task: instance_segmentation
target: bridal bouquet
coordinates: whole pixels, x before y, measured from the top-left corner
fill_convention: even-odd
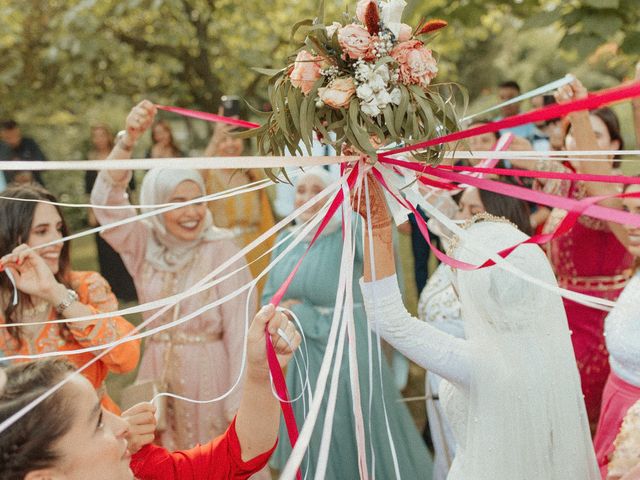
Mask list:
[[[339,152],[344,143],[374,158],[378,147],[393,144],[412,144],[457,129],[457,120],[453,102],[454,89],[451,84],[432,84],[438,72],[437,59],[427,44],[435,32],[448,24],[442,20],[425,21],[414,28],[402,22],[405,0],[359,0],[356,7],[355,17],[345,13],[343,23],[324,24],[322,5],[317,19],[298,22],[293,28],[291,38],[303,31],[304,39],[286,67],[274,70],[255,69],[270,76],[268,92],[273,111],[265,113],[266,121],[261,127],[240,134],[244,136],[257,136],[259,153],[263,155],[283,155],[285,150],[302,152],[301,144],[310,148],[314,131],[323,142],[333,145]],[[439,158],[439,150],[415,154],[420,159],[433,162]]]

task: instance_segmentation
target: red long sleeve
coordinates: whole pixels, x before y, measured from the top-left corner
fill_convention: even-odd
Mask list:
[[[131,468],[136,478],[140,480],[237,480],[246,479],[260,470],[264,467],[276,447],[246,462],[242,461],[240,444],[235,428],[235,417],[226,432],[205,445],[199,445],[192,449],[183,451],[170,452],[163,448],[153,445],[147,445],[133,456],[130,463]]]

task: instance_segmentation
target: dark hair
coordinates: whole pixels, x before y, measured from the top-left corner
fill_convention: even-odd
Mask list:
[[[161,120],[156,121],[153,125],[151,129],[151,135],[153,143],[157,143],[155,135],[155,130],[157,126],[161,126],[166,129],[169,134],[170,140],[170,144],[173,150],[176,155],[181,151],[176,144],[173,135],[171,125],[166,121],[161,119]]]
[[[543,95],[543,106],[545,107],[551,105],[553,105],[557,103],[554,96],[546,94],[547,95]],[[549,125],[553,123],[555,123],[561,120],[561,117],[554,117],[556,118],[552,118],[545,121],[545,125]]]
[[[29,237],[36,208],[38,204],[37,200],[43,201],[56,202],[55,196],[41,186],[34,184],[12,186],[0,194],[4,198],[0,198],[0,257],[8,254],[19,245],[26,242]],[[55,276],[57,281],[69,287],[70,259],[70,248],[69,243],[65,242],[62,249],[59,262],[59,271]],[[9,323],[16,323],[16,309],[10,301],[3,312],[5,321]],[[6,275],[0,275],[0,292],[12,291],[12,285]],[[21,342],[20,327],[8,327],[8,332],[16,341],[19,348]],[[60,207],[54,206],[62,219],[62,235],[66,237],[69,232]],[[28,305],[32,304],[30,297],[20,291],[20,305]],[[68,328],[65,324],[61,324],[60,333],[65,339],[68,335]],[[29,201],[12,200],[12,199],[35,200]]]
[[[528,203],[522,200],[485,190],[478,189],[479,194],[484,207],[485,211],[493,215],[503,217],[514,223],[522,232],[528,235],[532,235],[533,231],[530,219],[530,209]],[[515,185],[514,181],[507,177],[500,177],[499,182]]]
[[[57,391],[37,405],[18,421],[0,434],[0,477],[4,480],[23,480],[28,473],[35,470],[50,468],[59,459],[60,455],[56,448],[58,441],[71,429],[73,410],[71,403],[67,400],[64,388]],[[0,423],[6,420],[56,384],[74,370],[70,363],[61,359],[53,359],[17,364],[6,369],[7,382],[0,394]]]
[[[14,129],[18,127],[18,123],[14,120],[12,119],[8,119],[3,121],[0,123],[0,130],[10,130]]]
[[[511,88],[517,90],[519,94],[520,93],[521,89],[519,85],[516,81],[512,80],[508,80],[499,84],[498,88]]]
[[[620,122],[615,112],[610,107],[603,107],[592,111],[589,113],[601,119],[607,128],[611,141],[618,141],[620,150],[624,149],[624,141],[621,132]],[[613,161],[613,168],[618,168],[620,165],[620,161]],[[613,158],[619,160],[620,160],[621,156],[617,155]]]

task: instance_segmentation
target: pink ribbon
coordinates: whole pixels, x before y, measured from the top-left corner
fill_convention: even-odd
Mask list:
[[[299,434],[294,414],[291,406],[290,399],[286,382],[279,363],[277,357],[269,332],[265,328],[265,333],[267,360],[275,388],[279,398],[290,442],[292,447],[296,444]],[[301,480],[301,474],[299,469],[296,474],[296,479]]]
[[[453,171],[466,172],[476,172],[482,174],[489,174],[505,176],[510,176],[551,179],[557,179],[575,181],[587,181],[594,182],[613,183],[631,185],[640,185],[640,177],[630,177],[622,175],[612,175],[586,174],[562,172],[555,172],[532,170],[494,168],[463,166],[439,165],[436,168]]]
[[[581,215],[596,203],[605,199],[612,198],[623,198],[627,197],[640,198],[640,192],[603,196],[589,197],[575,203],[560,224],[551,233],[534,235],[526,240],[497,253],[500,257],[505,258],[519,246],[525,244],[535,244],[540,245],[548,242],[568,232],[575,224]],[[413,212],[420,231],[434,253],[439,260],[452,267],[462,270],[475,270],[495,265],[494,261],[490,259],[485,262],[481,265],[474,265],[460,261],[445,254],[435,247],[431,242],[427,225],[423,218],[411,202],[397,195],[389,188],[380,172],[375,168],[371,171],[375,177],[388,192],[400,203]]]
[[[256,128],[260,126],[259,124],[238,119],[219,115],[206,112],[198,111],[177,107],[160,105],[156,105],[157,109],[175,113],[184,116],[203,120],[211,122],[223,123],[246,128]]]
[[[469,185],[482,189],[532,202],[538,204],[554,207],[569,211],[579,208],[580,201],[568,198],[532,190],[527,188],[486,179],[476,178],[417,163],[388,158],[380,161],[385,164],[397,165],[446,180]],[[640,215],[591,204],[585,209],[583,213],[592,217],[607,221],[640,227]],[[619,197],[617,194],[607,198]]]
[[[539,122],[564,116],[575,111],[584,110],[590,110],[621,101],[640,96],[640,81],[630,84],[607,89],[591,94],[587,97],[562,104],[555,104],[535,110],[485,124],[469,129],[442,136],[423,142],[392,150],[387,151],[378,155],[379,160],[396,154],[427,148],[445,143],[458,141],[477,135],[496,132],[500,130],[507,129],[534,122]]]

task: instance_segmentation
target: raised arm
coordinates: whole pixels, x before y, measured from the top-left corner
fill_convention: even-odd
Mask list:
[[[589,112],[584,110],[571,113],[568,117],[571,123],[571,133],[575,141],[576,150],[593,151],[602,149],[599,144],[596,135],[592,126]],[[608,158],[605,156],[591,158],[595,161],[581,161],[576,168],[581,173],[599,175],[611,175],[613,171],[613,163],[609,161],[601,161]],[[587,90],[577,78],[570,84],[563,86],[556,92],[555,96],[558,103],[565,103],[572,100],[586,98]],[[589,196],[610,195],[620,193],[619,186],[613,183],[595,182],[584,182]],[[628,243],[627,234],[622,226],[613,222],[608,222],[609,227],[623,245]],[[600,205],[617,209],[622,209],[622,200],[618,198],[610,198],[599,203]]]
[[[103,231],[101,235],[122,257],[130,272],[137,272],[144,258],[147,231],[145,226],[140,222],[133,222]],[[134,147],[140,137],[150,126],[156,113],[156,108],[151,102],[144,100],[134,107],[127,116],[125,133],[119,137],[117,142],[109,155],[108,159],[129,159]],[[99,206],[121,206],[125,207],[129,205],[127,186],[131,179],[132,170],[115,170],[107,171],[103,170],[99,172],[91,193],[91,204]],[[93,209],[94,215],[101,225],[111,224],[137,215],[133,207],[117,209]]]
[[[391,221],[380,185],[373,179],[369,177],[372,235],[369,237],[366,221],[367,216],[364,192],[356,210],[365,218],[364,233],[364,280],[361,285],[369,322],[372,328],[395,348],[421,366],[465,388],[469,385],[469,376],[471,362],[469,349],[466,341],[447,334],[411,316],[404,306],[397,281],[394,260],[391,225]],[[370,244],[373,246],[373,265]]]
[[[256,314],[248,333],[246,380],[242,400],[236,417],[226,433],[205,444],[186,451],[170,452],[161,447],[149,444],[153,439],[152,431],[155,427],[154,408],[151,404],[139,405],[124,413],[130,426],[128,442],[132,456],[131,467],[136,477],[141,480],[203,480],[248,478],[263,468],[276,445],[280,419],[279,403],[272,392],[266,353],[266,333],[270,335],[281,368],[285,367],[300,343],[301,338],[295,327],[284,314],[276,312],[272,304],[264,307]],[[146,444],[139,452],[135,451]]]

